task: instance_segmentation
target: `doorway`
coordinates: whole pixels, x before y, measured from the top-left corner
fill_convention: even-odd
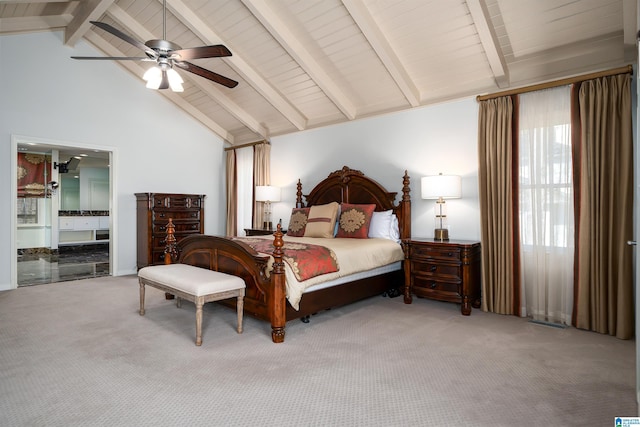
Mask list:
[[[11,274],[13,288],[111,275],[114,270],[114,211],[113,170],[114,148],[102,147],[20,136],[12,136],[13,161],[12,168],[18,178],[12,183],[13,206],[12,247],[14,255]],[[34,172],[33,164],[41,161],[43,165]]]

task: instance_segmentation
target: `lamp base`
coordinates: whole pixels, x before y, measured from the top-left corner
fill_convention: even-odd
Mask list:
[[[434,239],[440,241],[448,241],[449,239],[448,233],[448,229],[444,228],[434,229]]]

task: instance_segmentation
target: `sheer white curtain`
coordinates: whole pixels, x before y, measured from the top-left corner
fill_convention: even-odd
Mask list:
[[[237,236],[245,236],[244,228],[253,228],[252,223],[253,201],[253,147],[246,147],[236,150],[237,184]]]
[[[573,303],[574,213],[573,202],[570,86],[556,88],[522,94],[519,98],[519,208],[522,283],[521,314],[537,320],[570,325]]]

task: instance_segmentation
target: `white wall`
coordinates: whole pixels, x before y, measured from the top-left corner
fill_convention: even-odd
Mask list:
[[[0,36],[0,149],[0,200],[0,227],[3,237],[0,241],[0,290],[11,288],[10,265],[17,255],[11,252],[10,229],[12,223],[10,206],[11,182],[11,135],[20,135],[47,140],[111,148],[115,153],[115,177],[114,184],[117,225],[117,275],[136,273],[136,253],[135,192],[185,192],[205,194],[205,232],[212,234],[224,233],[224,168],[222,140],[156,92],[146,89],[141,79],[136,79],[114,62],[104,61],[77,61],[70,59],[71,55],[102,55],[84,42],[79,42],[75,49],[64,46],[62,32]]]
[[[412,220],[412,236],[433,237],[435,201],[420,199],[420,180],[422,176],[442,173],[462,176],[462,199],[447,201],[451,239],[480,239],[480,217],[478,191],[477,124],[478,108],[475,98],[461,100],[317,129],[271,138],[272,146],[271,183],[282,188],[282,202],[273,204],[273,218],[275,223],[282,217],[284,227],[288,224],[291,208],[295,205],[296,183],[300,177],[304,194],[308,194],[314,186],[331,172],[346,166],[360,170],[383,185],[390,191],[398,191],[397,201],[402,195],[402,179],[405,168],[411,178]]]

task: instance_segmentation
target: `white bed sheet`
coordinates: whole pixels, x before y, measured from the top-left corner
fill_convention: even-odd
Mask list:
[[[294,309],[298,310],[300,300],[304,292],[344,283],[351,280],[353,274],[359,274],[363,277],[369,277],[379,273],[375,269],[382,268],[382,272],[400,269],[400,262],[405,258],[401,245],[391,240],[380,238],[357,239],[349,238],[323,238],[293,237],[284,235],[284,242],[295,242],[319,245],[327,247],[334,251],[338,260],[339,271],[322,275],[300,282],[296,278],[288,264],[285,262],[286,291],[288,300]],[[259,236],[265,239],[273,239],[273,236]],[[361,273],[372,271],[372,274],[365,275]]]

